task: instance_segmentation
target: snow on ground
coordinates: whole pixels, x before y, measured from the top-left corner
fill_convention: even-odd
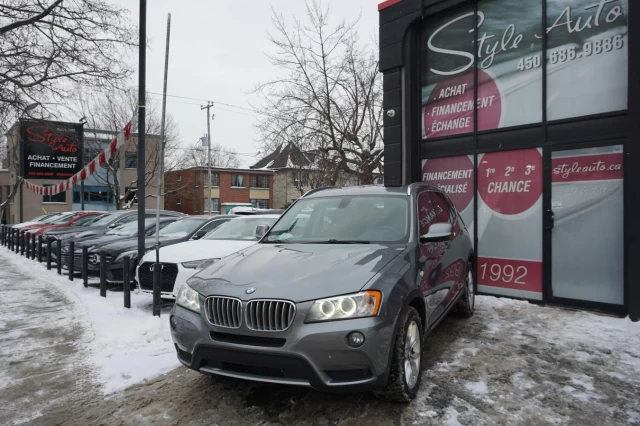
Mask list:
[[[160,318],[152,316],[152,296],[144,293],[131,292],[131,309],[123,308],[123,292],[107,291],[107,298],[100,297],[98,288],[94,287],[85,288],[79,278],[71,282],[66,275],[58,276],[55,270],[47,271],[45,264],[40,264],[11,252],[4,247],[0,247],[0,256],[10,261],[18,271],[62,295],[69,300],[69,307],[87,319],[81,322],[88,328],[87,338],[79,344],[88,347],[90,354],[90,361],[96,371],[96,377],[106,395],[123,389],[131,385],[167,372],[179,366],[170,336],[169,319],[166,310]]]

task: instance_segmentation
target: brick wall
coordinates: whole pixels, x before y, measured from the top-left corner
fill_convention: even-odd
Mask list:
[[[218,193],[219,202],[221,213],[225,212],[222,203],[249,203],[252,195],[258,194],[260,199],[269,198],[269,208],[274,208],[273,198],[274,194],[273,189],[274,185],[273,172],[221,169],[212,169],[212,182],[214,173],[219,176],[219,186],[212,186],[212,192]],[[205,214],[204,201],[207,193],[205,186],[207,179],[207,168],[192,168],[169,172],[165,174],[166,191],[177,190],[165,196],[165,209],[178,211],[188,214]],[[269,176],[269,191],[255,191],[250,188],[250,178],[252,176]],[[245,176],[245,188],[231,188],[232,178],[236,173]],[[200,176],[197,188],[195,184],[196,174]],[[181,176],[182,182],[177,182],[178,176]],[[176,203],[180,200],[181,204]]]

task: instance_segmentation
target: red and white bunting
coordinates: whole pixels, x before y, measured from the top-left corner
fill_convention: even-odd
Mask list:
[[[26,188],[40,195],[55,195],[72,188],[92,175],[112,157],[117,151],[117,150],[132,138],[132,130],[136,124],[135,116],[114,139],[110,143],[105,149],[80,171],[68,179],[55,185],[45,187],[34,184],[22,178],[21,178]]]

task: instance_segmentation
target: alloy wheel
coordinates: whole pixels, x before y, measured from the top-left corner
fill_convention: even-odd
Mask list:
[[[421,355],[421,348],[420,335],[417,323],[413,320],[408,327],[405,339],[405,349],[404,366],[406,383],[409,388],[413,388],[417,382],[420,369]]]

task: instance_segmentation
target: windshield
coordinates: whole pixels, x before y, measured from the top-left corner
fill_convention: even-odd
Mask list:
[[[129,236],[133,236],[137,234],[138,226],[137,220],[117,227],[113,229],[106,232],[106,235]],[[145,227],[147,224],[145,222]]]
[[[64,214],[59,216],[58,216],[52,220],[47,222],[50,224],[58,224],[65,223],[71,220],[76,214]]]
[[[96,220],[98,220],[96,219],[102,216],[100,215],[87,215],[85,216],[80,218],[75,221],[74,224],[76,226],[84,226]]]
[[[119,216],[108,214],[107,214],[91,224],[91,226],[106,226],[108,225],[119,217],[121,216]]]
[[[395,243],[406,242],[409,230],[408,221],[408,197],[398,196],[344,196],[338,197],[303,199],[296,202],[266,236],[263,242],[294,243]]]
[[[252,216],[250,217],[244,217],[233,219],[221,225],[216,229],[205,236],[201,239],[208,240],[256,240],[255,233],[256,227],[260,225],[266,225],[271,226],[276,222],[277,218],[260,216]]]
[[[175,237],[179,238],[184,237],[192,233],[201,226],[206,220],[190,219],[185,219],[183,220],[179,220],[168,225],[160,231],[159,235],[162,237]]]

